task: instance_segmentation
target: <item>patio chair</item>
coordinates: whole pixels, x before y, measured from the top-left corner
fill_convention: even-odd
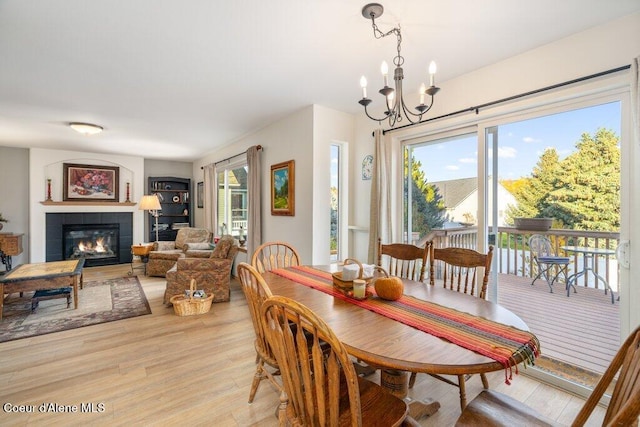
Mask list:
[[[360,377],[356,373],[347,350],[329,326],[309,308],[289,298],[282,296],[273,296],[264,302],[261,309],[262,319],[269,342],[278,362],[285,392],[278,409],[279,425],[336,426],[340,425],[359,426],[399,426],[405,421],[410,425],[417,425],[410,416],[407,403],[376,384]],[[324,351],[322,344],[329,345],[330,351]]]
[[[430,242],[427,242],[424,248],[409,244],[396,243],[388,244],[382,244],[380,237],[378,240],[378,254],[377,265],[386,269],[390,275],[422,282],[424,279]]]
[[[606,426],[628,426],[637,425],[640,412],[640,328],[636,328],[622,345],[598,383],[572,423],[573,426],[583,426],[617,375],[617,379],[602,425]],[[555,421],[546,418],[523,403],[506,395],[493,391],[483,390],[462,412],[455,426],[509,426],[532,425],[555,425]]]
[[[551,241],[545,236],[538,234],[534,234],[528,239],[528,244],[537,267],[538,271],[531,284],[532,285],[540,278],[544,278],[547,282],[551,292],[553,292],[553,284],[558,280],[560,276],[564,276],[565,286],[570,286],[567,277],[567,272],[570,261],[569,257],[558,256],[553,252]],[[571,284],[574,288],[575,293],[575,285]]]

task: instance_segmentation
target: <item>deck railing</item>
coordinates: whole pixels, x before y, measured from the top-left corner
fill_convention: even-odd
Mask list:
[[[562,251],[561,246],[582,246],[602,248],[616,250],[619,239],[619,232],[601,232],[577,230],[553,229],[546,232],[522,230],[511,227],[498,227],[496,234],[489,227],[490,244],[494,245],[494,268],[500,273],[533,278],[537,273],[537,268],[527,244],[529,237],[534,234],[546,235],[550,240],[556,254],[570,257],[569,275],[583,270],[585,261],[581,254]],[[462,247],[474,249],[477,247],[477,227],[460,227],[447,229],[433,230],[416,244],[424,243],[429,240],[433,241],[435,247]],[[618,290],[618,265],[615,256],[599,256],[593,266],[595,273],[605,278],[614,290]],[[591,274],[585,274],[579,278],[576,284],[588,287],[602,288],[604,286]]]

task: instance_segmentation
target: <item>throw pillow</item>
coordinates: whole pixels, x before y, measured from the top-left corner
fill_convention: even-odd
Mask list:
[[[210,244],[206,242],[201,242],[203,243],[187,243],[186,245],[186,249],[189,250],[207,250],[211,249],[211,248]]]
[[[226,259],[230,250],[232,246],[232,241],[228,239],[222,239],[218,241],[218,242],[215,248],[210,257],[213,258]]]
[[[176,249],[175,244],[175,242],[171,241],[156,241],[158,242],[154,242],[154,251],[163,251],[172,250]]]

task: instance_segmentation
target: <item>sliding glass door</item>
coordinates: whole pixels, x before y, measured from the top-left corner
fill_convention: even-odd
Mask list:
[[[495,247],[488,298],[504,306],[523,318],[542,343],[542,354],[537,367],[537,374],[574,392],[585,393],[609,363],[620,343],[622,320],[619,296],[627,283],[621,282],[618,263],[614,254],[625,225],[621,219],[624,215],[624,165],[621,161],[623,150],[622,95],[613,95],[550,106],[481,122],[474,126],[413,139],[404,145],[403,241],[416,244],[432,241],[438,246],[456,246],[485,251],[489,244]],[[567,277],[552,285],[540,278],[534,281],[539,271],[527,242],[533,234],[541,234],[549,240],[555,253],[570,259]],[[515,226],[516,218],[552,218],[551,229],[529,229]],[[589,255],[576,251],[576,247],[596,254]],[[566,291],[567,281],[571,285],[569,297]]]

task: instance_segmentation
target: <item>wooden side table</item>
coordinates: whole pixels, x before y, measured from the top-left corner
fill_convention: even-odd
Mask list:
[[[6,271],[10,271],[12,268],[12,256],[20,255],[23,251],[22,244],[22,238],[23,234],[4,233],[0,233],[0,258],[2,262],[6,267]]]
[[[153,243],[148,244],[132,245],[131,248],[131,252],[133,256],[131,263],[131,271],[127,274],[133,275],[135,269],[143,269],[145,276],[147,275],[146,268],[149,258],[149,254],[153,247]]]

